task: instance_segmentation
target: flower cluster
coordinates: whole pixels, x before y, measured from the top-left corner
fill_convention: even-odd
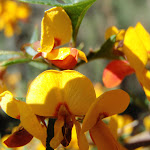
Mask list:
[[[103,93],[96,94],[92,82],[84,75],[74,70],[64,70],[65,69],[73,69],[76,65],[79,58],[87,63],[86,55],[82,51],[75,48],[75,45],[66,46],[66,44],[70,42],[73,32],[71,20],[63,8],[59,7],[55,7],[45,11],[45,13],[41,25],[41,40],[31,44],[37,54],[32,58],[35,59],[42,56],[46,62],[51,63],[64,71],[46,70],[36,77],[31,83],[28,89],[25,102],[17,99],[10,91],[2,91],[0,95],[0,105],[5,113],[13,118],[20,120],[20,124],[15,132],[7,138],[4,142],[7,146],[11,148],[23,146],[30,142],[35,137],[41,141],[43,145],[48,148],[48,144],[52,149],[56,149],[61,144],[65,147],[70,144],[72,132],[72,129],[75,125],[78,146],[80,150],[89,150],[89,144],[84,132],[89,131],[91,139],[94,142],[98,149],[109,150],[124,150],[125,148],[120,145],[112,130],[103,121],[104,118],[121,113],[128,107],[130,100],[129,95],[124,91],[120,89],[108,91]],[[121,34],[116,28],[115,31],[120,33],[115,47],[120,51],[125,54],[130,65],[125,65],[127,61],[123,61],[119,65],[123,64],[124,68],[130,72],[129,74],[135,72],[142,83],[144,88],[147,90],[147,71],[145,67],[148,57],[145,51],[145,56],[138,58],[141,54],[131,39],[135,37],[138,45],[138,39],[135,35],[135,28],[130,28],[126,31],[121,31]],[[25,8],[24,12],[20,7],[24,8],[24,4],[17,5],[14,1],[7,1],[6,2],[2,1],[3,6],[7,2],[11,2],[11,5],[16,5],[16,9],[21,9],[16,16],[23,19],[28,17],[29,13]],[[54,136],[50,137],[49,129],[49,125],[53,126],[52,132],[54,132]],[[13,28],[5,35],[10,36],[13,34]],[[124,38],[124,44],[123,48],[120,48],[120,43]],[[11,19],[8,19],[8,25],[12,25]],[[141,74],[145,73],[145,79],[141,78]],[[136,63],[138,63],[138,67],[132,59],[136,59]],[[139,23],[139,28],[143,28]],[[4,19],[2,23],[6,23]],[[110,28],[108,32],[112,32]],[[105,38],[109,38],[108,34]],[[132,68],[128,68],[128,66],[132,66]],[[108,81],[108,76],[106,80]]]
[[[32,46],[37,48],[39,45],[41,46],[37,49],[34,50],[37,50],[39,52],[34,58],[41,56],[47,61],[62,69],[73,69],[77,63],[78,59],[78,57],[86,62],[87,62],[87,59],[85,55],[82,51],[75,48],[69,47],[63,47],[59,48],[59,46],[61,46],[67,43],[71,40],[72,34],[72,26],[71,21],[69,17],[65,11],[60,7],[56,7],[46,11],[45,10],[45,14],[41,24],[41,39],[40,44],[37,42],[33,43],[34,46]]]
[[[106,67],[103,73],[103,81],[105,86],[110,88],[118,85],[121,83],[125,76],[135,73],[144,90],[149,101],[150,99],[150,72],[146,67],[147,63],[149,59],[150,42],[150,38],[149,34],[144,28],[141,23],[136,23],[138,24],[134,27],[129,27],[126,31],[125,30],[123,35],[121,34],[122,30],[120,31],[116,30],[114,31],[114,28],[107,30],[106,35],[109,35],[116,34],[118,39],[121,37],[119,42],[123,43],[122,44],[121,48],[116,50],[121,52],[125,59],[126,60],[115,60],[109,63]],[[111,31],[112,29],[114,32]]]
[[[19,29],[18,22],[21,21],[27,21],[29,17],[30,13],[30,9],[28,5],[23,3],[19,3],[15,1],[11,0],[0,0],[0,31],[3,30],[4,30],[4,33],[6,37],[10,37],[14,35],[14,33],[19,33],[20,31],[20,27]]]
[[[58,72],[60,71],[48,70],[38,76],[31,84],[28,91],[26,98],[26,102],[19,101],[14,98],[12,94],[8,91],[3,92],[0,96],[1,100],[0,104],[2,109],[10,116],[17,119],[20,119],[21,123],[17,131],[12,134],[4,143],[9,147],[15,147],[22,146],[30,142],[33,136],[41,140],[44,146],[46,143],[47,131],[47,126],[45,122],[45,118],[55,118],[57,119],[54,126],[54,136],[50,142],[50,146],[54,149],[58,147],[60,143],[66,147],[70,142],[69,138],[71,133],[67,130],[72,130],[73,125],[75,125],[77,134],[79,148],[82,150],[88,149],[88,143],[84,134],[84,132],[89,130],[92,138],[98,148],[103,146],[103,149],[107,149],[111,148],[115,149],[120,147],[116,140],[107,126],[100,120],[106,117],[119,113],[123,112],[127,107],[129,103],[130,99],[127,93],[122,90],[114,90],[106,92],[97,98],[95,93],[94,88],[90,80],[86,77],[78,72],[69,70]],[[82,127],[82,129],[79,123],[76,119],[76,117],[81,117],[85,116]],[[111,144],[107,145],[108,140]],[[122,97],[122,101],[120,101],[120,97]],[[63,134],[62,129],[65,129]],[[17,139],[23,137],[19,140]]]

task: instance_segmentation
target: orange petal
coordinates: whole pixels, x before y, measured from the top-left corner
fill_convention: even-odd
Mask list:
[[[135,70],[135,71],[139,71],[140,72],[144,69],[146,64],[147,64],[148,56],[147,51],[138,35],[136,32],[136,31],[133,27],[129,27],[126,32],[124,40],[123,51],[128,60],[130,64]]]
[[[4,112],[8,115],[12,117],[17,119],[20,115],[19,111],[15,102],[18,100],[15,100],[11,92],[7,91],[6,91],[1,94],[0,95],[0,105]]]
[[[106,67],[104,70],[103,75],[103,79],[102,77],[104,85],[108,88],[111,88],[119,85],[126,76],[131,74],[135,72],[133,68],[131,68],[127,61],[117,60],[113,60],[115,61],[110,62]]]
[[[71,54],[71,48],[69,47],[63,47],[58,49],[54,49],[49,53],[47,54],[46,58],[49,60],[63,60],[68,56]]]
[[[130,99],[129,95],[124,91],[119,89],[115,90],[113,90],[106,92],[99,97],[97,99],[91,106],[84,119],[82,127],[82,131],[84,132],[88,130],[94,126],[97,122],[98,120],[103,118],[106,117],[123,112],[127,107],[129,105]]]
[[[115,139],[111,133],[109,129],[105,123],[104,123],[100,120],[97,124],[90,129],[90,134],[92,139],[96,145],[98,149],[98,150],[102,149],[107,150],[120,150],[120,146],[118,142]]]
[[[140,39],[144,45],[148,53],[149,50],[150,52],[150,36],[148,32],[146,30],[142,25],[140,22],[138,22],[135,27],[136,32],[138,35]]]
[[[57,110],[60,105],[64,105],[68,107],[70,113],[77,115],[84,115],[88,110],[92,102],[95,101],[96,97],[93,85],[91,81],[86,77],[80,73],[76,71],[72,70],[59,71],[53,70],[47,70],[41,74],[35,79],[33,81],[30,85],[27,95],[26,99],[26,103],[30,104],[30,105],[35,113],[36,114],[42,116],[52,116],[56,114],[58,110]]]
[[[73,69],[77,63],[78,57],[78,50],[74,48],[71,48],[70,50],[70,54],[66,56],[66,58],[62,60],[61,61],[61,57],[64,55],[62,54],[61,53],[62,56],[60,56],[60,60],[51,60],[50,62],[56,66],[62,69]]]
[[[9,136],[7,140],[4,141],[4,143],[8,146],[6,147],[12,148],[19,147],[23,146],[27,144],[32,140],[33,136],[23,128],[19,129],[17,129],[19,130],[13,133],[13,134]]]

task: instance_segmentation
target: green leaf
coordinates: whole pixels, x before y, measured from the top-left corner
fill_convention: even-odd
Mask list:
[[[113,52],[113,48],[114,44],[116,41],[116,35],[112,35],[101,47],[98,51],[95,52],[96,57],[99,58],[115,59],[118,59],[118,56],[115,56]]]
[[[58,6],[64,8],[65,10],[69,16],[72,22],[73,30],[73,42],[75,43],[79,27],[84,16],[87,11],[96,0],[62,0],[62,2],[59,2],[55,0],[18,0],[20,1],[30,3],[37,4],[41,4],[53,6]]]
[[[7,60],[2,62],[0,65],[1,66],[7,66],[15,64],[26,63],[32,61],[32,59],[30,58],[17,58],[15,59]]]
[[[12,51],[0,50],[0,61],[2,61],[10,59],[16,57],[24,56],[24,53],[22,52],[16,51]]]

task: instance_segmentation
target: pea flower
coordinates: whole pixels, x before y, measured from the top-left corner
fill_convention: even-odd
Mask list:
[[[124,149],[117,141],[111,132],[108,127],[102,120],[102,119],[112,115],[120,113],[124,111],[127,107],[129,103],[130,99],[129,95],[123,91],[121,90],[114,90],[106,92],[98,97],[93,103],[89,109],[89,110],[85,116],[83,123],[81,132],[85,132],[89,130],[91,137],[93,141],[96,145],[98,149],[110,150],[122,150]]]
[[[71,40],[72,34],[72,25],[71,21],[69,17],[63,8],[59,7],[55,7],[45,11],[45,14],[41,24],[41,39],[40,44],[37,42],[35,43],[33,47],[37,47],[35,49],[40,45],[41,47],[36,50],[40,53],[33,57],[36,58],[40,56],[44,57],[48,62],[53,64],[58,67],[62,69],[72,69],[77,63],[78,57],[83,60],[87,62],[87,59],[84,53],[81,51],[75,48],[67,47],[63,47],[59,48],[59,46],[61,46],[67,43]]]
[[[135,72],[137,78],[143,87],[143,88],[148,99],[149,101],[150,99],[150,74],[149,70],[146,69],[146,65],[149,58],[150,44],[150,38],[149,34],[144,28],[141,24],[142,23],[136,23],[138,24],[134,27],[130,27],[126,30],[123,43],[122,51],[126,60],[115,60],[111,62],[110,63],[105,69],[103,75],[103,81],[107,88],[108,87],[113,87],[118,85],[121,83],[125,76],[129,75]]]
[[[39,75],[31,84],[28,91],[26,98],[26,103],[21,101],[16,100],[10,92],[6,91],[0,95],[1,99],[0,105],[3,110],[11,117],[20,119],[21,123],[19,127],[18,132],[17,131],[8,138],[4,143],[9,147],[13,147],[22,146],[26,144],[31,140],[33,136],[41,140],[44,146],[46,145],[47,130],[47,126],[44,120],[47,118],[57,118],[54,127],[54,136],[50,143],[51,148],[56,148],[61,143],[66,147],[70,141],[64,141],[64,138],[70,137],[71,132],[66,132],[66,130],[71,130],[73,125],[75,125],[77,134],[79,149],[88,149],[88,144],[84,134],[80,134],[81,129],[80,124],[75,117],[83,117],[86,113],[91,105],[96,99],[94,88],[91,82],[88,78],[76,71],[67,70],[62,72],[52,70],[48,70]],[[63,128],[66,133],[62,133],[62,128]]]
[[[4,33],[6,37],[10,37],[14,35],[15,32],[18,33],[20,32],[20,27],[19,29],[18,22],[21,21],[25,21],[29,18],[30,12],[29,6],[26,4],[22,3],[18,3],[14,1],[10,0],[1,0],[0,3],[0,31],[3,30],[4,30]]]
[[[122,54],[123,38],[124,40],[125,30],[123,29],[119,30],[114,26],[112,26],[108,28],[105,33],[105,39],[107,40],[109,38],[111,37],[109,36],[116,35],[116,41],[114,45],[114,49],[113,47],[114,50],[113,53],[117,55],[121,54],[120,55]]]
[[[46,143],[47,131],[47,126],[45,122],[45,118],[55,118],[57,119],[54,125],[54,136],[50,142],[50,146],[54,149],[58,147],[60,143],[64,146],[68,146],[71,139],[71,131],[74,124],[76,128],[79,149],[84,150],[88,150],[88,143],[85,136],[83,132],[87,129],[92,128],[97,121],[98,120],[106,115],[111,115],[115,113],[119,113],[126,109],[126,108],[129,103],[129,97],[127,93],[121,90],[116,90],[105,93],[96,99],[96,96],[93,85],[89,79],[83,75],[76,71],[70,70],[63,71],[47,70],[34,79],[29,88],[26,98],[26,102],[16,100],[10,92],[6,91],[1,94],[0,105],[3,110],[10,116],[17,119],[18,118],[21,122],[18,131],[14,132],[4,143],[9,147],[15,147],[22,146],[30,142],[33,136],[41,140],[42,143],[45,147]],[[85,120],[83,123],[83,130],[82,132],[80,124],[75,117],[82,118],[87,113]],[[90,115],[94,115],[94,117],[92,119]],[[120,102],[120,97],[123,99]],[[89,122],[87,119],[88,117],[90,120]]]

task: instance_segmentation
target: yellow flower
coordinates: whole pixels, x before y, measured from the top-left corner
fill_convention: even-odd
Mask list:
[[[23,127],[23,132],[27,131],[28,133],[41,140],[44,146],[46,144],[47,130],[46,124],[44,122],[44,118],[57,118],[54,127],[54,136],[49,145],[53,148],[57,148],[60,143],[68,136],[72,136],[68,132],[63,135],[62,128],[66,131],[72,129],[73,124],[75,125],[77,134],[79,148],[82,150],[88,149],[88,144],[84,134],[80,132],[81,128],[79,123],[75,117],[83,117],[86,113],[91,105],[96,99],[94,88],[90,80],[86,77],[78,72],[69,70],[67,71],[60,71],[62,72],[52,70],[48,70],[39,75],[31,84],[28,91],[26,98],[26,103],[21,101],[16,100],[10,92],[6,91],[0,95],[1,99],[0,105],[3,110],[10,116],[14,118],[20,118],[21,124]],[[66,146],[67,143],[61,143]],[[10,143],[11,145],[11,140],[8,144],[8,147]],[[69,145],[69,141],[67,141]]]
[[[92,104],[83,121],[82,129],[81,132],[85,132],[89,130],[91,136],[95,144],[97,145],[98,149],[110,150],[123,149],[124,149],[116,140],[113,136],[111,132],[107,126],[101,119],[102,119],[109,116],[123,112],[127,107],[129,103],[130,99],[129,95],[125,92],[121,90],[114,90],[106,92],[105,93],[98,97],[96,101]],[[120,100],[121,97],[121,102]]]
[[[103,82],[104,82],[110,87],[116,86],[116,85],[120,84],[126,75],[130,75],[131,73],[135,72],[136,75],[139,81],[142,85],[148,100],[150,100],[150,71],[146,69],[146,66],[149,58],[150,58],[149,54],[150,48],[150,37],[149,33],[145,30],[141,23],[136,23],[138,24],[134,27],[129,27],[126,31],[124,36],[123,37],[123,47],[121,48],[121,52],[123,53],[125,60],[126,58],[128,62],[120,60],[111,62],[111,65],[108,65],[105,70],[106,70],[104,75],[103,73]],[[116,68],[118,67],[122,68],[120,69]],[[113,77],[116,80],[112,80]]]
[[[148,60],[148,53],[150,49],[150,36],[149,34],[144,28],[141,24],[142,23],[136,23],[138,24],[134,27],[136,28],[130,27],[128,28],[125,35],[123,48],[123,52],[125,55],[131,66],[135,71],[137,77],[139,81],[142,85],[146,95],[149,101],[150,99],[150,74],[149,70],[146,69],[146,65]]]
[[[125,34],[125,30],[123,29],[119,30],[114,26],[112,26],[108,28],[105,33],[105,39],[107,40],[109,38],[111,37],[109,36],[116,35],[116,41],[114,45],[114,50],[116,50],[122,51],[123,41]],[[114,53],[118,53],[115,51],[114,51]]]
[[[1,0],[0,3],[0,30],[4,30],[4,33],[6,37],[12,37],[15,32],[19,33],[20,28],[19,30],[18,24],[19,20],[26,21],[28,18],[30,14],[30,10],[28,5],[23,3],[18,3],[14,1],[10,0]]]
[[[45,14],[41,24],[41,43],[40,41],[41,48],[38,48],[38,52],[42,54],[41,55],[42,56],[51,63],[62,69],[71,69],[76,65],[78,58],[78,57],[83,60],[87,62],[87,59],[85,55],[82,51],[76,49],[76,48],[67,47],[59,48],[55,48],[62,45],[63,45],[67,43],[71,40],[72,34],[72,26],[71,21],[69,17],[63,8],[59,7],[55,7],[45,11]],[[37,56],[41,56],[39,54],[38,53]],[[36,56],[34,57],[35,59],[36,57]]]

